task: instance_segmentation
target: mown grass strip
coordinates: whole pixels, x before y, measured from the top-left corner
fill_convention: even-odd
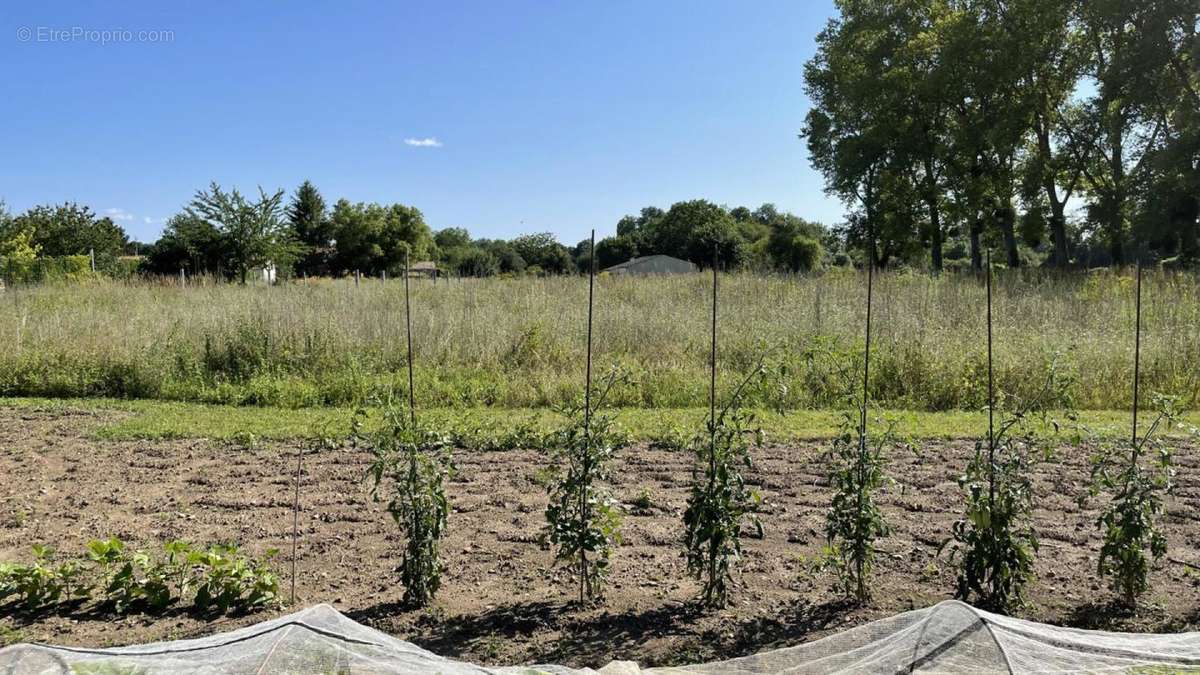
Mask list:
[[[0,398],[0,406],[28,410],[118,413],[114,419],[103,422],[93,433],[100,439],[147,439],[208,438],[220,440],[259,439],[284,440],[348,434],[351,408],[308,408],[292,409],[248,406],[243,407],[141,400],[90,399]],[[559,414],[550,409],[461,408],[441,408],[424,411],[432,423],[475,446],[505,448],[524,438],[545,434],[563,422]],[[681,443],[701,428],[707,411],[702,408],[676,409],[622,409],[618,415],[619,425],[632,440]],[[986,414],[968,411],[939,412],[882,411],[879,417],[896,419],[899,435],[916,440],[977,438],[986,431]],[[840,412],[831,410],[802,410],[781,414],[771,411],[759,411],[758,420],[770,441],[781,442],[830,439],[837,433]],[[1104,438],[1120,438],[1128,433],[1129,413],[1124,411],[1081,411],[1080,421]],[[1190,413],[1183,418],[1186,424],[1200,425],[1200,414]]]

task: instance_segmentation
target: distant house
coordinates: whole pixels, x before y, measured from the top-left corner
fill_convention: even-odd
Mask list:
[[[277,280],[277,268],[273,262],[269,261],[263,265],[253,269],[250,272],[250,277],[269,285],[275,284]]]
[[[667,274],[685,274],[698,272],[699,268],[694,263],[667,255],[649,255],[635,258],[603,270],[604,273],[616,275],[632,275],[637,276]]]
[[[409,268],[409,274],[410,278],[417,277],[424,277],[436,279],[439,275],[439,271],[435,262],[431,261],[422,261],[412,264]]]

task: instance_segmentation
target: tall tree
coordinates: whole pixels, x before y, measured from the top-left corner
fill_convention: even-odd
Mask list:
[[[296,264],[297,272],[312,275],[329,275],[329,265],[333,251],[333,228],[326,211],[326,205],[320,193],[312,183],[306,180],[296,190],[285,212],[294,237],[305,249]]]
[[[1186,7],[1186,0],[1141,3],[1124,0],[1095,0],[1078,4],[1078,15],[1089,58],[1087,73],[1095,82],[1095,93],[1087,100],[1083,127],[1073,131],[1074,145],[1089,153],[1082,164],[1086,187],[1091,198],[1089,213],[1108,245],[1112,261],[1117,264],[1125,262],[1135,189],[1146,179],[1147,161],[1165,134],[1165,120],[1159,113],[1162,103],[1161,92],[1170,85],[1174,46],[1161,38],[1170,31],[1171,19]]]
[[[88,207],[69,202],[56,206],[43,205],[34,207],[13,219],[14,225],[31,233],[32,245],[40,249],[40,254],[46,256],[88,255],[94,251],[98,265],[103,267],[115,263],[117,257],[123,255],[129,240],[123,229],[107,217],[99,217]]]
[[[298,248],[282,218],[282,201],[285,191],[279,190],[269,195],[260,188],[258,201],[247,200],[237,189],[226,192],[214,181],[208,190],[199,190],[184,211],[187,216],[206,222],[219,232],[234,276],[245,284],[251,269],[271,264],[284,269],[294,261]]]

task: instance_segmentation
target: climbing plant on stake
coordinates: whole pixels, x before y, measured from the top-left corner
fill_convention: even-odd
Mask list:
[[[376,432],[366,430],[366,409],[356,411],[352,424],[354,444],[370,449],[374,457],[367,474],[372,481],[372,496],[376,501],[386,500],[388,512],[399,527],[405,540],[400,569],[405,601],[414,606],[425,606],[430,603],[440,586],[441,573],[440,542],[445,532],[449,510],[444,481],[454,472],[448,438],[418,423],[415,407],[408,258],[406,254],[405,265],[405,293],[408,376],[409,386],[407,411],[391,397],[378,402],[382,411],[382,423]]]
[[[741,529],[744,519],[749,516],[761,537],[761,525],[753,513],[762,498],[747,486],[741,470],[752,465],[749,436],[753,438],[756,445],[761,443],[761,431],[753,430],[754,416],[741,411],[740,404],[746,386],[764,372],[765,354],[746,379],[742,381],[724,407],[718,412],[716,405],[717,309],[718,259],[714,246],[712,308],[712,334],[710,358],[710,411],[705,434],[697,437],[693,443],[695,462],[692,473],[692,486],[683,518],[685,529],[685,554],[689,572],[702,583],[701,600],[707,606],[724,606],[728,601],[732,562],[741,555]]]
[[[1139,439],[1138,427],[1142,269],[1139,261],[1136,274],[1135,333],[1132,431],[1128,447],[1121,444],[1105,446],[1093,458],[1092,479],[1088,497],[1104,492],[1112,496],[1096,522],[1104,534],[1098,562],[1098,575],[1110,578],[1110,586],[1127,608],[1136,608],[1137,598],[1149,588],[1149,573],[1152,565],[1167,555],[1167,539],[1158,521],[1165,511],[1165,498],[1174,491],[1173,451],[1159,432],[1172,427],[1178,415],[1175,398],[1161,395],[1154,396],[1157,416]]]
[[[592,381],[592,337],[596,256],[592,255],[589,279],[585,388],[582,404],[561,409],[569,423],[556,434],[551,451],[551,468],[555,476],[548,488],[549,503],[545,512],[549,541],[556,546],[556,561],[565,562],[577,576],[580,604],[595,600],[602,596],[612,549],[620,543],[619,514],[610,496],[602,485],[608,476],[608,461],[622,441],[614,426],[614,416],[603,412],[610,392],[628,379],[623,371],[613,369],[594,392]],[[593,230],[591,242],[594,251],[595,235]]]
[[[831,464],[829,479],[835,493],[826,520],[826,536],[833,565],[837,570],[842,591],[860,601],[869,599],[868,579],[874,562],[875,540],[888,534],[889,527],[875,499],[875,492],[886,483],[886,449],[897,442],[893,423],[873,440],[868,435],[869,385],[874,255],[873,232],[868,253],[864,361],[861,398],[856,401],[857,413],[847,412],[830,452]]]

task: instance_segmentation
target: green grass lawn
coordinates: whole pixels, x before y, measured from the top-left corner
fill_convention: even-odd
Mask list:
[[[126,414],[101,425],[95,433],[101,439],[209,438],[223,440],[272,439],[278,440],[347,435],[353,410],[348,408],[308,408],[292,409],[248,406],[242,407],[143,400],[17,398],[0,398],[0,406],[31,410],[119,411]],[[459,409],[437,408],[418,411],[420,415],[472,446],[511,446],[521,439],[542,434],[560,424],[563,418],[551,409],[465,408]],[[871,417],[896,420],[898,434],[913,439],[976,438],[986,433],[987,415],[981,412],[920,412],[883,409]],[[684,409],[626,409],[619,411],[618,422],[632,440],[684,440],[701,428],[707,409],[688,408]],[[770,442],[828,439],[837,433],[841,415],[839,411],[803,410],[781,414],[761,410],[758,420]],[[1080,422],[1102,437],[1115,438],[1127,436],[1131,416],[1125,411],[1086,411],[1079,414]],[[1185,424],[1200,425],[1200,414],[1191,413],[1184,418]]]

